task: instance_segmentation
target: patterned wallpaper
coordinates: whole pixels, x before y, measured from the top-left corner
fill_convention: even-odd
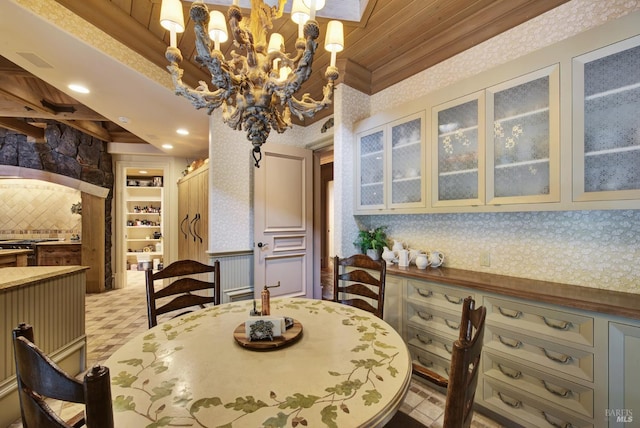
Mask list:
[[[81,201],[81,194],[79,190],[56,184],[38,180],[20,179],[0,179],[0,239],[62,238],[69,240],[72,234],[81,234],[81,215],[71,214],[71,206]]]
[[[640,293],[640,210],[608,211],[502,213],[353,216],[354,194],[352,172],[354,161],[353,136],[336,130],[335,171],[342,171],[344,177],[336,177],[336,218],[343,223],[337,229],[336,241],[343,244],[336,249],[341,256],[355,253],[353,243],[359,227],[389,226],[389,236],[420,250],[440,250],[446,254],[445,266],[599,288]],[[486,70],[640,9],[640,1],[620,0],[574,0],[370,97],[369,116],[420,97]],[[354,91],[345,91],[340,99],[341,110],[336,112],[336,122],[346,129],[354,123],[348,112],[363,108],[362,95]],[[480,266],[480,252],[490,253],[490,268]]]

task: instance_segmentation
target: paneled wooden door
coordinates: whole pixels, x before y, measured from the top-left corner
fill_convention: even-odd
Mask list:
[[[312,151],[301,148],[268,143],[263,146],[263,153],[260,167],[255,169],[254,180],[254,294],[259,299],[264,285],[274,285],[280,282],[280,287],[271,289],[271,296],[295,296],[313,298],[313,215],[312,210],[313,196]]]

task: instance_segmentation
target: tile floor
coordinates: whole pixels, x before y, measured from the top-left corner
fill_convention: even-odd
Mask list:
[[[87,368],[103,362],[119,347],[133,337],[148,329],[146,313],[145,290],[143,276],[139,275],[134,278],[130,278],[127,289],[114,290],[99,294],[90,294],[86,297]],[[446,396],[432,389],[417,380],[414,380],[400,410],[411,415],[415,419],[427,427],[436,428],[442,427],[443,408]],[[498,428],[502,426],[476,412],[473,419],[472,428]],[[60,404],[53,403],[52,408],[61,413],[64,418],[73,415],[78,411],[77,405],[60,408]],[[23,425],[19,420],[7,428],[19,428]],[[331,283],[324,287],[323,295],[331,292]],[[330,278],[329,274],[324,278]]]

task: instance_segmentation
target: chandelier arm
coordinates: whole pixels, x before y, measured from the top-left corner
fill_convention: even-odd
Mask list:
[[[247,31],[240,26],[240,22],[242,21],[242,14],[239,7],[235,5],[230,5],[228,12],[229,25],[236,45],[245,49],[247,53],[247,62],[250,67],[255,67],[258,63],[256,55],[256,51],[254,43],[254,37],[251,32]]]
[[[302,99],[299,100],[292,96],[287,102],[287,104],[290,109],[292,114],[295,114],[298,119],[303,120],[304,116],[309,117],[313,117],[315,113],[325,108],[332,103],[331,98],[334,84],[332,79],[323,88],[323,99],[319,101],[314,101],[308,93],[303,94]]]

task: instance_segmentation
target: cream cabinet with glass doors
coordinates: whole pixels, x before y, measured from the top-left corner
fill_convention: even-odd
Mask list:
[[[433,153],[432,206],[440,207],[470,206],[558,202],[560,197],[559,184],[560,167],[559,132],[559,68],[554,65],[434,107],[432,113],[432,147]]]
[[[574,178],[573,197],[575,201],[597,201],[635,199],[640,199],[640,35],[573,58],[574,103],[573,131],[574,153]]]
[[[423,112],[419,112],[388,123],[361,131],[357,135],[356,164],[356,210],[361,214],[368,213],[393,212],[397,210],[425,207],[424,140],[425,121]]]

